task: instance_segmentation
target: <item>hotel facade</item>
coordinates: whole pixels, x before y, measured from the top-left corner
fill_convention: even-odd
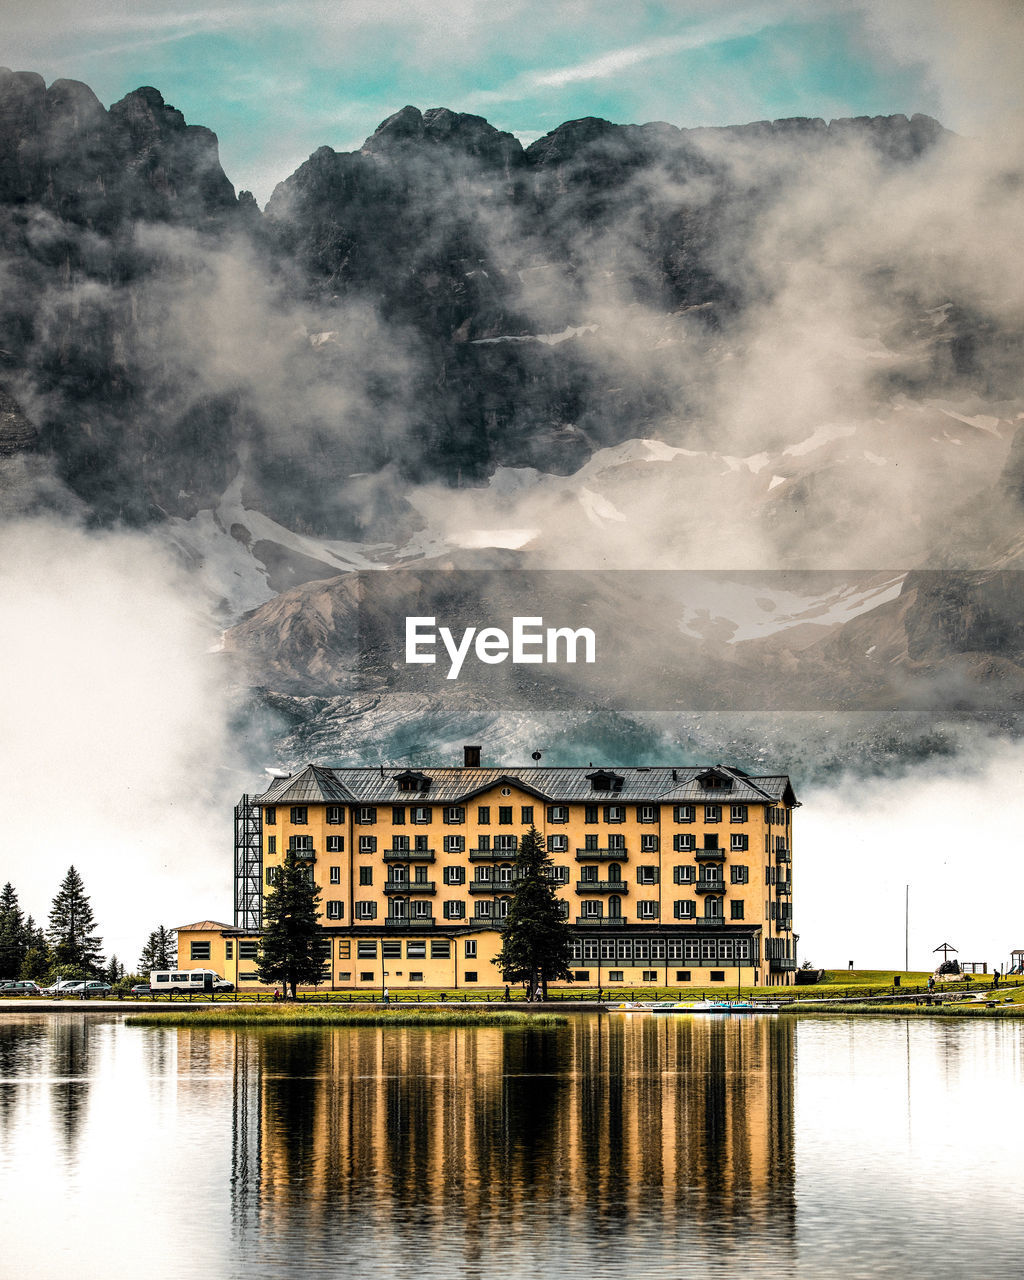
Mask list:
[[[558,901],[572,932],[572,967],[576,984],[602,988],[731,984],[789,985],[797,965],[792,906],[792,814],[798,803],[786,775],[751,776],[734,767],[481,767],[479,747],[465,747],[462,768],[306,768],[276,780],[263,795],[243,797],[235,811],[235,919],[232,925],[210,920],[178,927],[179,967],[215,969],[242,990],[259,987],[256,965],[265,896],[275,884],[286,853],[293,850],[320,889],[326,990],[350,991],[410,988],[475,989],[500,986],[505,982],[492,960],[500,949],[502,924],[515,890],[515,861],[519,842],[532,826],[542,836]]]

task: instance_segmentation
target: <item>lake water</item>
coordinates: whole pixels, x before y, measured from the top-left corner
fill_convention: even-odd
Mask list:
[[[1020,1207],[1024,1121],[1024,1025],[1009,1022],[580,1015],[566,1028],[502,1031],[483,1028],[200,1030],[126,1027],[116,1016],[13,1013],[0,1020],[0,1275],[15,1277],[320,1277],[681,1277],[1019,1277],[1022,1273]]]

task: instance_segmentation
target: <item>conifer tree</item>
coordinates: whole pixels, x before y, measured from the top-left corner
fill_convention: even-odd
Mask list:
[[[540,985],[546,998],[548,981],[561,979],[570,980],[571,936],[568,923],[562,913],[553,882],[546,873],[550,865],[540,834],[532,826],[521,842],[516,861],[516,888],[503,924],[502,948],[493,961],[508,982],[528,981],[531,994]]]
[[[289,988],[294,1000],[299,983],[316,985],[324,979],[324,962],[321,947],[323,932],[318,921],[320,892],[305,865],[299,863],[295,850],[287,850],[277,881],[265,899],[263,933],[258,962],[259,981],[267,984],[280,982]]]
[[[177,954],[176,931],[167,929],[161,924],[157,929],[151,932],[142,951],[138,964],[139,972],[147,974],[152,970],[171,969],[177,965]]]
[[[0,892],[0,978],[11,979],[19,977],[28,947],[24,920],[18,901],[17,894],[12,884],[8,881]]]
[[[101,948],[102,939],[94,934],[95,922],[89,898],[85,893],[80,875],[72,864],[60,886],[51,906],[47,934],[54,965],[64,970],[81,972],[91,977],[98,974],[102,963]]]
[[[49,977],[52,964],[52,958],[44,930],[36,925],[33,917],[29,915],[25,920],[24,933],[26,944],[26,953],[23,960],[19,976],[23,979],[41,980]]]

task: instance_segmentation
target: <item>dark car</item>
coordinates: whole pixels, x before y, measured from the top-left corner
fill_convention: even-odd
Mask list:
[[[148,983],[136,983],[130,989],[130,994],[134,996],[152,995],[152,989]]]
[[[27,980],[18,981],[11,980],[0,983],[0,996],[31,995],[41,994],[42,990],[35,981]]]

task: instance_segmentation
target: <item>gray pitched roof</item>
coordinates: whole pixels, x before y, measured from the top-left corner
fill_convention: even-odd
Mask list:
[[[619,790],[595,791],[588,775],[602,771],[590,765],[583,767],[421,768],[421,772],[432,781],[429,791],[417,793],[400,789],[396,779],[404,770],[384,767],[327,769],[311,765],[289,778],[278,779],[256,804],[312,803],[407,804],[456,804],[500,786],[519,783],[540,800],[552,802],[646,802],[796,803],[788,775],[747,776],[740,771],[723,766],[714,767],[731,781],[731,786],[706,790],[697,779],[708,771],[709,766],[619,766],[606,770],[624,779]]]

